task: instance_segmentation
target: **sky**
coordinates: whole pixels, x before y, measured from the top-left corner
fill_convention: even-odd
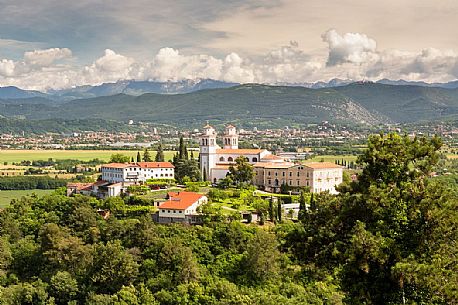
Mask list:
[[[433,82],[447,82],[458,78],[458,1],[454,0],[195,0],[128,0],[0,0],[0,86],[17,86],[24,89],[49,90],[129,79],[163,81],[206,78],[243,83],[300,83],[326,81],[335,78],[358,80],[399,79]]]

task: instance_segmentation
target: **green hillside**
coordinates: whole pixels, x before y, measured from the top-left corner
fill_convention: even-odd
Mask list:
[[[237,121],[243,124],[250,122],[267,122],[271,124],[312,123],[326,120],[335,122],[362,123],[414,122],[422,120],[433,120],[452,117],[458,115],[458,89],[431,88],[414,86],[397,86],[369,83],[356,83],[341,87],[318,89],[311,89],[300,87],[273,86],[249,84],[228,88],[197,91],[192,93],[172,95],[146,94],[137,97],[121,94],[112,96],[70,101],[60,105],[50,103],[45,105],[25,103],[0,103],[0,114],[7,117],[15,116],[30,119],[41,119],[60,118],[68,120],[81,119],[97,119],[121,121],[132,120],[183,125],[193,125],[207,120],[218,121]]]

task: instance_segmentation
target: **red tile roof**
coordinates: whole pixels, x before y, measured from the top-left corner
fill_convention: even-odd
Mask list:
[[[314,169],[323,169],[338,168],[342,168],[342,166],[329,162],[311,162],[309,163],[304,163],[304,166]]]
[[[95,183],[68,183],[67,186],[67,188],[73,188],[77,190],[77,191],[84,190],[90,190],[94,184]]]
[[[264,150],[260,149],[217,149],[217,154],[230,154],[245,155],[249,155],[258,154],[262,152]]]
[[[262,157],[262,160],[283,160],[283,158],[275,155],[266,155],[268,156]]]
[[[159,208],[161,209],[184,210],[188,208],[197,201],[203,197],[203,195],[193,192],[179,192],[177,193],[173,192],[169,192],[168,195],[169,199],[165,202],[160,205]]]

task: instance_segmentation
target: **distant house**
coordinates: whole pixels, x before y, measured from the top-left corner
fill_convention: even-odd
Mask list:
[[[198,211],[198,207],[208,202],[208,200],[206,196],[193,192],[188,192],[185,191],[181,192],[169,192],[167,201],[163,202],[159,207],[159,211],[157,215],[157,221],[160,223],[174,223],[176,222],[192,224],[197,224],[202,222],[201,214]]]
[[[113,183],[126,182],[144,182],[149,179],[174,179],[174,166],[169,162],[133,162],[129,163],[115,163],[105,164],[101,166],[102,180]]]
[[[337,193],[335,187],[342,183],[343,173],[343,167],[329,162],[314,162],[299,164],[284,162],[275,163],[271,162],[261,162],[254,165],[255,177],[252,179],[255,185],[267,191],[279,192],[283,184],[293,188],[309,187],[311,192],[317,193],[327,191],[331,193]]]
[[[97,198],[102,198],[118,196],[122,194],[127,192],[128,187],[135,184],[134,182],[120,182],[114,183],[102,180],[100,180],[93,183],[67,183],[67,196],[77,195],[76,194],[97,196]]]

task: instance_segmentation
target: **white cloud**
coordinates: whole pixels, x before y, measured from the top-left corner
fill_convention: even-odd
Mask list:
[[[56,61],[61,59],[70,58],[72,54],[71,50],[67,48],[51,48],[44,50],[37,50],[26,52],[24,54],[24,61],[28,64],[41,67],[45,67],[51,65]]]
[[[182,55],[179,51],[172,48],[161,48],[151,63],[148,64],[149,69],[146,73],[149,78],[162,81],[175,81],[185,79],[208,78],[219,79],[221,75],[222,64],[222,60],[216,58],[208,55]]]
[[[125,79],[169,81],[204,78],[243,83],[303,83],[340,78],[358,80],[364,79],[375,80],[382,78],[444,82],[458,78],[458,54],[454,51],[429,48],[417,52],[397,50],[378,50],[376,41],[362,33],[348,33],[340,34],[333,29],[323,34],[323,39],[328,45],[328,49],[321,54],[304,52],[297,42],[293,41],[286,45],[257,56],[243,56],[236,52],[232,52],[220,58],[206,54],[188,54],[173,48],[162,48],[148,60],[141,61],[118,53],[110,49],[106,49],[103,55],[86,66],[71,65],[72,51],[66,48],[60,49],[56,48],[26,52],[22,60],[0,59],[0,86],[13,85],[29,89],[45,90],[51,88],[57,89],[89,84],[97,84]]]
[[[364,34],[354,33],[347,33],[341,36],[336,30],[332,29],[322,35],[322,40],[328,43],[329,51],[329,55],[327,63],[328,66],[332,66],[347,63],[355,63],[357,64],[367,62],[368,60],[372,60],[377,57],[376,48],[377,46],[376,41],[368,37]]]
[[[15,65],[14,61],[6,59],[4,59],[0,61],[0,75],[2,76],[9,77],[14,75],[15,69]]]

